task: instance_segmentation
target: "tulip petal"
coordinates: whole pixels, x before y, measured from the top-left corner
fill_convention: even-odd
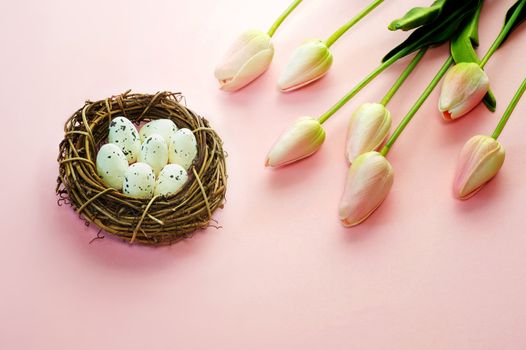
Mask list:
[[[274,51],[269,35],[259,30],[248,30],[238,37],[231,46],[221,62],[215,69],[214,74],[220,83],[223,90],[230,91],[235,91],[248,84],[262,74],[268,67],[271,63]]]
[[[231,79],[220,80],[220,89],[226,91],[233,92],[247,85],[265,72],[268,68],[272,60],[274,52],[273,49],[268,49],[258,53],[247,61]]]
[[[394,174],[392,167],[385,157],[379,153],[374,151],[365,153],[357,157],[350,167],[348,173],[344,191],[339,206],[339,217],[345,227],[351,227],[359,224],[369,217],[381,204],[387,196],[393,184]]]
[[[489,79],[487,75],[479,65],[473,62],[461,62],[450,69],[445,75],[439,100],[439,109],[442,113],[445,120],[451,120],[456,119],[466,114],[479,104],[489,89]]]
[[[355,110],[350,120],[349,124],[346,148],[346,156],[350,164],[359,155],[366,152],[376,150],[384,143],[389,133],[392,120],[390,112],[381,104],[377,103],[365,103]]]
[[[475,194],[489,181],[496,175],[502,166],[505,158],[505,151],[499,142],[490,137],[483,135],[477,135],[468,140],[462,149],[460,154],[453,184],[453,190],[454,196],[458,199],[464,200],[469,198]]]
[[[278,85],[281,90],[285,92],[291,91],[307,85],[316,80],[324,76],[332,65],[333,57],[330,51],[324,42],[319,40],[307,42],[296,49],[279,79]]]
[[[321,146],[325,139],[325,132],[318,120],[310,117],[301,117],[294,124],[281,135],[268,154],[265,162],[265,166],[276,167],[280,167],[292,163],[309,156],[316,152]]]

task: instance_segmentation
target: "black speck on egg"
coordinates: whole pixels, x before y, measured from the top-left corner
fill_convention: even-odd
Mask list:
[[[115,126],[116,124],[115,120],[114,122],[113,120],[110,124],[111,127]]]
[[[107,155],[109,156],[106,158],[111,159],[111,155]]]

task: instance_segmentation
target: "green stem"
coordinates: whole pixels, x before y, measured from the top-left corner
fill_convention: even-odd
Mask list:
[[[518,90],[516,92],[506,109],[497,126],[495,130],[492,135],[492,138],[496,140],[500,135],[517,104],[526,90],[526,79],[524,79]]]
[[[303,0],[294,0],[292,4],[283,12],[273,24],[269,30],[268,33],[269,36],[272,37],[278,28],[282,23],[288,16],[302,1]]]
[[[480,67],[483,68],[488,61],[496,50],[497,50],[504,40],[517,19],[522,9],[526,3],[526,0],[522,0],[515,10],[512,15],[507,22],[505,26],[504,26],[495,40],[492,44],[488,51],[485,55],[480,63]]]
[[[358,22],[384,1],[385,0],[376,0],[371,3],[363,10],[359,14],[353,18],[348,22],[342,26],[335,32],[326,40],[326,46],[329,47],[335,42],[348,30],[354,25]]]
[[[397,54],[384,62],[355,86],[342,98],[334,105],[328,110],[319,117],[318,121],[322,124],[330,118],[334,114],[353,97],[377,76],[391,65],[403,56],[401,54]]]
[[[380,153],[384,156],[386,156],[390,149],[402,132],[425,101],[434,89],[453,62],[453,58],[450,56],[446,61],[432,80],[421,95],[408,112],[404,118],[400,123],[397,128],[390,137],[382,149]]]
[[[397,91],[411,73],[427,51],[427,47],[423,47],[418,53],[412,60],[399,77],[395,83],[389,90],[383,98],[380,103],[385,106],[389,103],[392,98]]]

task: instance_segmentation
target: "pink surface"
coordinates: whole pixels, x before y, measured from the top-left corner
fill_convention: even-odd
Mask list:
[[[486,66],[499,105],[495,115],[479,106],[470,116],[446,125],[436,110],[437,92],[433,93],[389,155],[395,171],[395,183],[387,200],[364,225],[344,230],[337,218],[337,207],[347,168],[344,156],[345,130],[351,111],[361,102],[379,100],[404,66],[402,62],[387,71],[326,124],[328,139],[318,154],[298,164],[274,172],[263,167],[266,152],[282,129],[300,115],[317,115],[325,110],[376,65],[383,54],[407,35],[385,30],[388,21],[414,5],[425,5],[431,1],[387,1],[332,47],[336,62],[328,75],[316,84],[295,93],[281,95],[274,86],[293,48],[306,38],[327,37],[334,28],[366,5],[366,0],[306,0],[275,35],[275,60],[267,73],[243,91],[232,95],[218,91],[212,72],[215,64],[233,38],[248,27],[267,28],[289,1],[84,1],[4,1],[0,6],[0,39],[2,139],[0,247],[0,349],[522,349],[526,348],[526,237],[525,232],[526,102],[521,102],[500,139],[508,153],[499,176],[469,202],[454,201],[450,192],[455,160],[463,143],[475,133],[490,133],[524,75],[525,31],[521,27]],[[125,244],[108,237],[88,245],[98,230],[86,227],[70,208],[57,206],[54,191],[57,172],[56,158],[64,120],[87,99],[99,99],[128,90],[151,93],[164,89],[184,92],[189,106],[207,117],[223,137],[228,156],[229,186],[226,207],[215,215],[223,229],[209,229],[178,245],[157,249]],[[431,50],[389,106],[397,123],[445,59],[446,47]],[[505,11],[513,1],[487,1],[480,22],[481,53],[485,51],[499,30]]]

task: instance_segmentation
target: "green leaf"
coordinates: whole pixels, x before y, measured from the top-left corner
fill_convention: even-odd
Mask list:
[[[526,6],[524,6],[518,16],[515,22],[499,46],[499,47],[506,41],[509,36],[520,24],[526,20]],[[526,1],[526,0],[518,0],[507,12],[505,18],[504,26],[505,26],[507,22],[508,22],[516,8],[518,7],[520,3]]]
[[[444,4],[447,0],[437,0],[429,7],[415,7],[410,10],[402,17],[393,21],[389,24],[388,29],[392,31],[400,29],[404,31],[410,30],[432,22],[439,16],[443,8]]]
[[[394,56],[400,58],[420,49],[432,45],[437,45],[452,38],[455,34],[461,25],[474,16],[479,4],[480,0],[464,0],[459,6],[459,1],[449,0],[444,0],[443,8],[439,15],[435,20],[424,25],[415,30],[407,39],[384,56],[383,62]]]
[[[490,90],[489,90],[484,97],[483,101],[486,106],[491,112],[495,112],[496,108],[496,99],[492,91]]]

